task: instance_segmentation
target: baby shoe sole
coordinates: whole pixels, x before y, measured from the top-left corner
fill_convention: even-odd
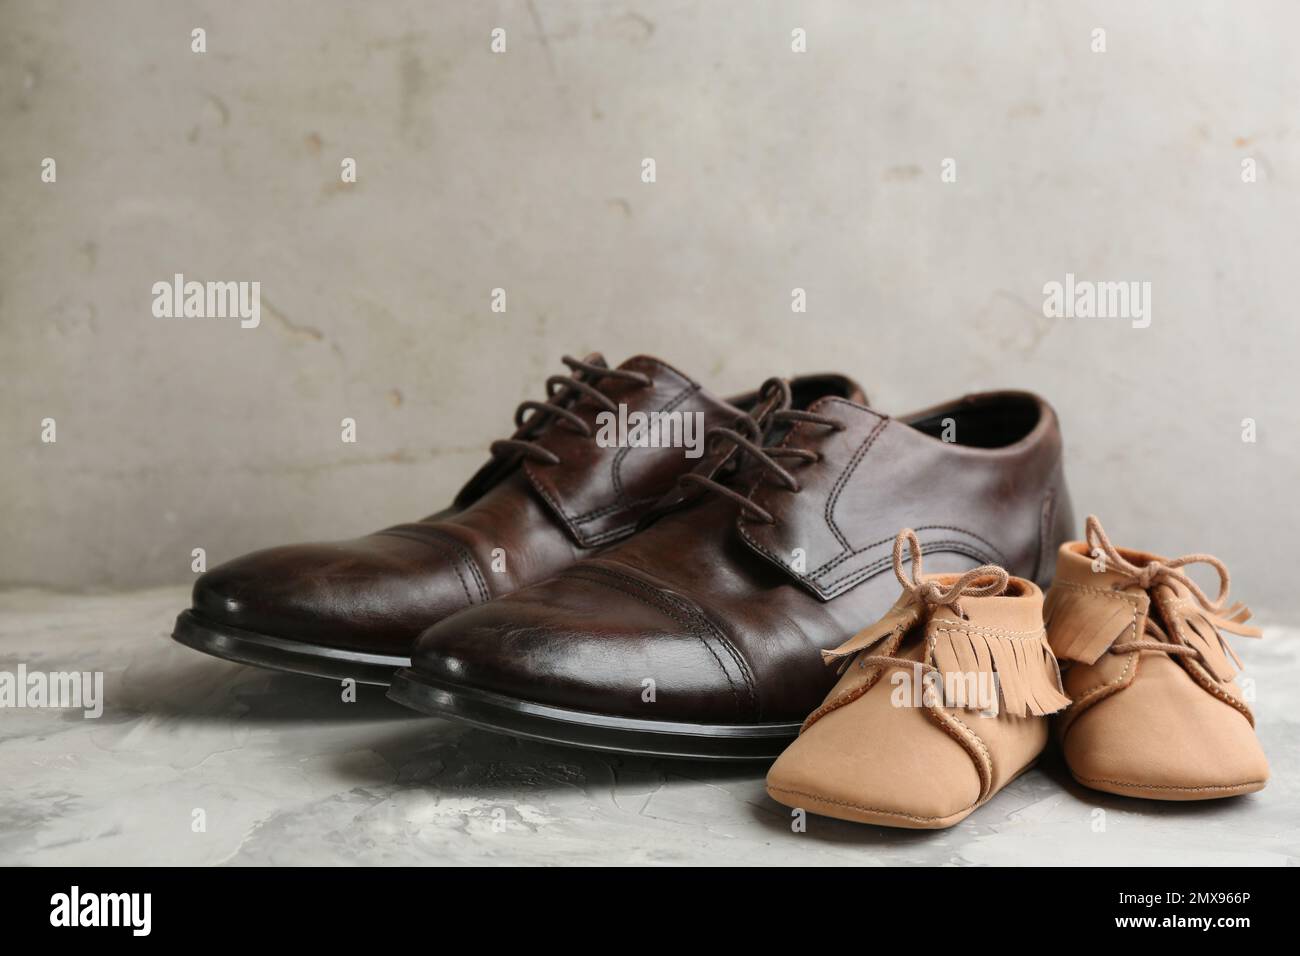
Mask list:
[[[801,809],[820,815],[848,821],[895,828],[918,829],[946,829],[959,823],[994,797],[1017,779],[1036,765],[1036,759],[1023,767],[1001,788],[985,799],[951,815],[940,817],[917,816],[904,813],[859,805],[807,793],[768,786],[767,793],[777,802],[795,809]]]
[[[1260,791],[1265,787],[1267,780],[1251,781],[1230,785],[1194,787],[1183,787],[1139,784],[1121,781],[1087,779],[1070,772],[1073,779],[1083,786],[1112,794],[1142,799],[1169,801],[1192,801],[1218,799]]]

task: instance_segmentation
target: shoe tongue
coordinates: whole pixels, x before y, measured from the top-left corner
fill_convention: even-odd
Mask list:
[[[825,398],[838,398],[866,405],[866,394],[856,382],[835,372],[787,378],[769,378],[754,391],[727,400],[757,426],[757,435],[742,426],[728,426],[760,445],[776,444],[790,424],[774,421],[775,412],[791,408],[803,410]],[[737,488],[750,487],[760,473],[760,468],[740,446],[722,440],[717,447],[710,448],[695,469],[695,473]],[[670,511],[714,499],[717,495],[697,489],[687,490],[679,485],[663,497],[646,518],[647,524]],[[740,461],[739,467],[733,466],[738,457]]]
[[[778,380],[786,386],[785,390],[773,389],[775,401],[760,405],[752,414],[764,430],[766,445],[779,441],[789,427],[789,423],[777,423],[776,430],[770,430],[772,413],[787,408],[806,411],[826,399],[839,399],[862,405],[868,404],[867,395],[858,383],[847,376],[837,373],[818,373]],[[788,391],[788,401],[784,400]]]
[[[768,378],[758,389],[741,400],[744,410],[757,426],[759,435],[745,435],[754,439],[758,445],[772,445],[779,442],[791,426],[790,422],[775,420],[776,413],[789,409],[806,410],[823,399],[837,398],[865,405],[868,399],[862,388],[852,378],[836,373],[820,373],[788,378]],[[760,467],[736,445],[725,445],[700,466],[704,473],[732,484],[747,485],[760,473]],[[724,477],[719,475],[723,466],[740,455],[741,466]]]
[[[467,506],[499,483],[524,463],[516,456],[497,457],[493,456],[478,470],[460,490],[454,500],[457,506]],[[533,441],[541,441],[548,432],[553,432],[558,419],[554,417],[544,418],[538,422],[534,416],[535,426],[511,437],[520,437]],[[583,356],[582,363],[604,369],[609,369],[608,363],[601,352],[590,352]],[[584,402],[591,404],[591,399],[579,392],[564,401],[564,405],[571,408]],[[600,381],[590,383],[595,388],[604,391]],[[572,373],[575,378],[586,379],[582,372]],[[637,360],[633,358],[624,363],[620,368],[624,368]]]
[[[869,405],[869,399],[864,389],[854,379],[839,373],[823,373],[800,376],[790,380],[796,396],[796,407],[799,407],[799,399],[805,397],[804,405],[811,404],[818,399],[828,397],[836,397],[861,405]]]
[[[764,433],[772,426],[774,413],[790,408],[792,404],[789,391],[790,381],[785,379],[766,381],[763,387],[767,389],[766,395],[761,389],[757,402],[749,411],[750,416]],[[785,388],[772,386],[773,381],[780,383]]]
[[[773,413],[789,406],[788,389],[770,387],[774,381],[787,381],[768,379],[758,390],[730,399],[738,413],[736,420],[723,424],[760,445],[767,444],[771,439]],[[706,443],[704,455],[694,469],[694,473],[733,486],[741,485],[752,480],[758,469],[739,446],[727,440],[718,440],[717,445]],[[647,524],[664,514],[685,505],[690,506],[716,497],[713,493],[696,489],[687,489],[679,484],[662,497],[646,517]],[[757,426],[758,433],[754,434],[743,425],[746,417]],[[740,467],[734,466],[739,457]]]

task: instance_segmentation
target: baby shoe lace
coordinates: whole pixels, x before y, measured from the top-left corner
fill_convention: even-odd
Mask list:
[[[931,607],[950,606],[961,618],[966,616],[958,601],[962,596],[980,597],[1001,595],[1010,581],[1008,571],[996,565],[984,565],[967,571],[945,590],[935,579],[925,581],[922,576],[922,551],[918,536],[911,528],[901,530],[895,540],[893,554],[893,571],[905,591],[910,592],[913,599]],[[906,577],[903,570],[903,551],[905,544],[910,552],[911,568],[911,581]],[[988,582],[978,585],[973,583],[982,578],[992,578]]]
[[[1244,636],[1261,636],[1259,629],[1243,624],[1251,614],[1241,601],[1227,607],[1230,588],[1230,574],[1225,564],[1216,557],[1202,553],[1190,554],[1166,561],[1152,560],[1140,565],[1127,559],[1115,548],[1095,515],[1089,515],[1086,521],[1086,540],[1092,555],[1101,559],[1106,569],[1123,575],[1126,580],[1116,583],[1117,590],[1135,584],[1146,591],[1158,585],[1176,583],[1186,590],[1212,622]],[[1149,614],[1144,637],[1111,645],[1110,652],[1118,654],[1140,651],[1158,651],[1174,656],[1202,656],[1198,649],[1172,639]],[[1198,563],[1209,564],[1219,576],[1219,592],[1213,601],[1181,568]]]
[[[559,456],[534,442],[542,429],[552,418],[561,420],[587,438],[595,434],[582,416],[571,410],[571,405],[582,396],[589,398],[604,410],[617,414],[618,406],[591,383],[606,378],[632,382],[643,387],[651,385],[652,379],[643,373],[607,367],[602,360],[587,363],[565,355],[561,361],[572,371],[571,375],[553,375],[546,380],[547,402],[528,400],[519,405],[514,416],[515,432],[510,438],[494,441],[489,449],[494,458],[517,452],[528,459],[551,465],[560,464]]]
[[[946,588],[934,579],[922,580],[922,551],[918,536],[913,529],[905,528],[896,536],[893,552],[893,571],[904,590],[926,613],[938,607],[948,606],[962,618],[967,617],[959,602],[962,597],[996,597],[1005,592],[1011,578],[1006,570],[996,565],[984,565],[968,570]],[[860,656],[858,663],[863,667],[874,665],[911,667],[919,663],[923,672],[938,672],[928,660],[918,662],[895,655],[903,637],[901,633],[887,645],[886,653]],[[910,553],[911,569],[910,581],[904,571],[903,556],[905,546]]]
[[[777,461],[782,458],[810,462],[819,462],[821,455],[810,450],[762,443],[780,426],[803,422],[841,431],[847,426],[830,416],[790,408],[792,396],[789,384],[784,380],[773,378],[766,381],[760,390],[759,406],[775,394],[777,398],[774,409],[766,418],[764,424],[750,414],[739,417],[729,426],[715,426],[706,431],[706,440],[712,448],[719,442],[730,442],[750,458],[765,472],[773,476],[789,491],[798,493],[802,486],[792,473]],[[769,524],[776,523],[770,512],[753,502],[749,497],[706,475],[689,472],[679,478],[679,484],[696,486],[722,495],[738,504],[746,516]]]

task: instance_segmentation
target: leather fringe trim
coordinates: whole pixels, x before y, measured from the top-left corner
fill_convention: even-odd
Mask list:
[[[1225,631],[1242,636],[1256,638],[1263,635],[1258,628],[1243,623],[1250,617],[1250,611],[1238,603],[1222,614],[1214,614],[1192,602],[1175,599],[1161,601],[1162,612],[1178,638],[1198,652],[1201,662],[1217,681],[1224,683],[1233,680],[1243,664],[1221,632]]]
[[[1133,593],[1070,583],[1057,580],[1046,595],[1044,611],[1051,649],[1058,658],[1093,664],[1117,641],[1139,639],[1144,631],[1150,600],[1146,593]]]
[[[840,665],[837,672],[842,674],[853,656],[892,636],[902,636],[920,621],[921,608],[905,594],[880,620],[863,629],[835,649],[821,651],[823,662],[829,665],[838,661]]]
[[[1059,668],[1044,631],[1024,635],[966,625],[958,621],[940,619],[932,622],[929,629],[934,664],[943,675],[945,703],[951,707],[980,710],[1000,698],[999,713],[1020,717],[1043,716],[1060,711],[1072,703],[1063,691]],[[996,685],[998,697],[991,699],[990,691]]]

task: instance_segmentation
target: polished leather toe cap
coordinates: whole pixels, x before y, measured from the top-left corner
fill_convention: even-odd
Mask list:
[[[289,545],[254,552],[218,566],[200,576],[193,589],[193,611],[202,620],[267,636],[352,649],[405,653],[422,627],[471,603],[453,569],[440,569],[442,557],[420,542],[382,535],[373,535],[348,541]]]
[[[746,664],[716,624],[676,596],[622,573],[582,566],[543,583],[454,615],[424,631],[411,654],[416,672],[442,682],[500,694],[525,701],[591,713],[651,720],[725,724],[754,720],[753,682]]]

